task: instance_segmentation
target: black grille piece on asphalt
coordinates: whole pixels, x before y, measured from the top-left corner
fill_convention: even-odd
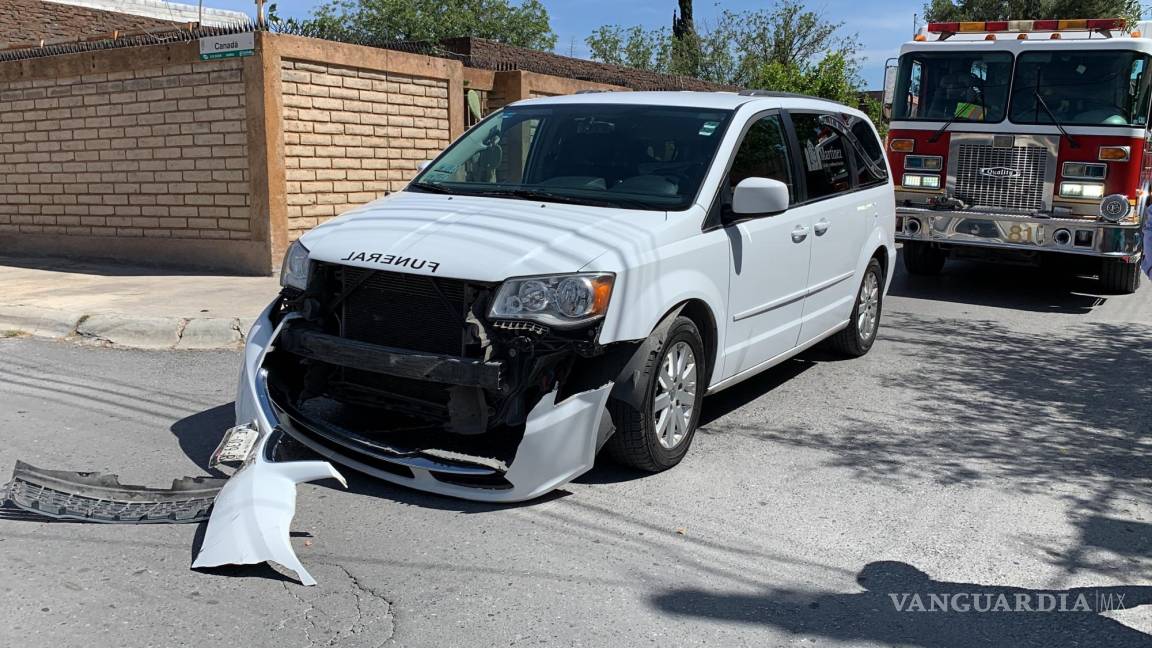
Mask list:
[[[341,305],[342,337],[397,348],[455,356],[461,356],[463,351],[468,289],[466,281],[343,266],[333,266],[338,292],[359,284],[345,299]]]
[[[120,484],[117,476],[98,473],[43,470],[17,460],[12,480],[0,495],[0,501],[4,500],[22,511],[50,518],[106,523],[185,523],[205,521],[208,517],[216,495],[227,480],[207,477],[190,477],[174,480],[170,490]]]

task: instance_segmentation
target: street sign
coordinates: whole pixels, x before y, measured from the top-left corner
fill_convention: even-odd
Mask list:
[[[200,60],[209,60],[249,56],[254,53],[255,45],[254,32],[244,32],[230,35],[206,37],[200,39]]]

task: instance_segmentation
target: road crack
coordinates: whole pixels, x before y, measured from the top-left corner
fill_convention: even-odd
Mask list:
[[[294,583],[284,582],[283,586],[290,596],[303,607],[304,633],[308,648],[380,648],[393,640],[395,632],[394,604],[379,591],[367,585],[348,569],[340,565],[329,564],[328,575],[318,574],[321,585],[311,588],[302,588]],[[280,624],[281,629],[287,625],[285,621]],[[338,582],[342,579],[345,583],[344,587]]]

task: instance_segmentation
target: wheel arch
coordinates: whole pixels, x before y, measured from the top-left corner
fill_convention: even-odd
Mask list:
[[[891,261],[889,257],[889,252],[887,246],[881,245],[876,248],[871,257],[879,261],[885,280],[890,276],[890,267]]]
[[[688,299],[670,310],[661,320],[662,322],[675,312],[692,320],[700,333],[704,347],[706,365],[703,380],[703,385],[709,385],[716,366],[718,362],[718,333],[715,315],[706,303],[699,299]]]

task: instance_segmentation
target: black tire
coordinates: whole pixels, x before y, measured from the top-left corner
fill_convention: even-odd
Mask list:
[[[699,332],[693,320],[679,315],[668,328],[662,344],[650,354],[640,369],[633,395],[623,399],[611,399],[608,405],[616,430],[605,445],[609,456],[618,463],[649,472],[659,472],[677,465],[686,454],[692,441],[699,419],[702,400],[706,390],[704,346]],[[695,392],[687,429],[671,449],[661,442],[654,413],[654,400],[658,386],[660,371],[669,353],[678,347],[679,343],[686,343],[691,349],[695,362]],[[667,414],[670,418],[673,413],[669,409]]]
[[[1106,292],[1114,294],[1131,294],[1137,291],[1141,283],[1142,274],[1138,263],[1127,263],[1118,259],[1103,259],[1099,278],[1103,288]]]
[[[909,241],[903,244],[902,255],[904,267],[911,275],[938,275],[942,270],[947,257],[946,253],[926,243]]]
[[[865,355],[873,345],[876,339],[882,313],[883,299],[884,273],[878,260],[874,258],[869,262],[860,284],[848,327],[829,338],[830,347],[849,357],[859,357]],[[866,289],[874,299],[872,316],[868,317],[861,317],[868,307],[869,300],[865,298]]]

